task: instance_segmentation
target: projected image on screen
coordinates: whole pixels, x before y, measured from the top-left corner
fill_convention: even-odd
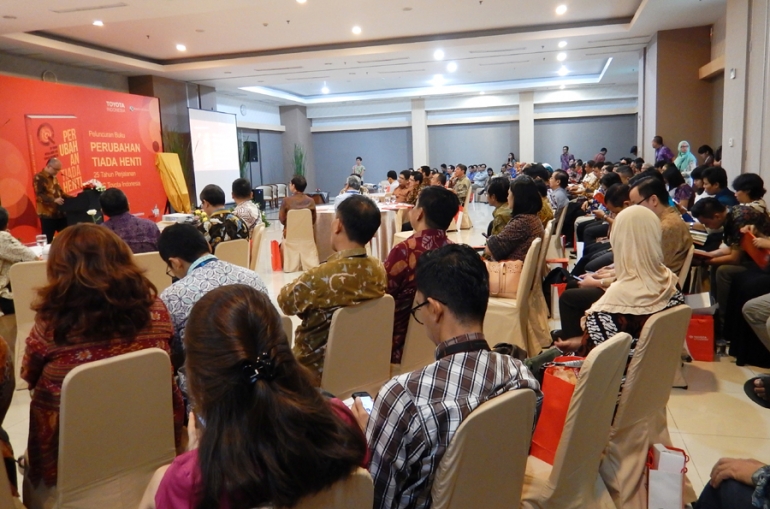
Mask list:
[[[237,129],[235,115],[203,110],[189,109],[190,127],[196,190],[199,194],[206,185],[215,184],[219,186],[225,191],[225,195],[229,196],[232,182],[240,176]],[[193,201],[199,203],[198,195]]]

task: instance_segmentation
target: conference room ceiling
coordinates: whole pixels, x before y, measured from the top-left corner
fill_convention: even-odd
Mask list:
[[[724,14],[725,0],[549,0],[536,2],[515,0],[307,0],[302,4],[293,0],[64,0],[5,0],[0,7],[0,51],[130,75],[151,74],[213,86],[221,91],[286,104],[478,92],[636,83],[639,55],[655,31],[711,24]],[[559,4],[567,7],[565,14],[555,13]],[[443,59],[435,59],[437,50],[443,51]],[[240,90],[249,86],[257,95]]]

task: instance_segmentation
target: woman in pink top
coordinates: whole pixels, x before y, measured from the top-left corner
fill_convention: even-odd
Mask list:
[[[157,509],[243,509],[266,505],[292,507],[303,497],[318,492],[349,475],[358,466],[365,466],[368,454],[365,439],[349,410],[338,400],[326,398],[312,386],[310,375],[296,360],[290,348],[278,314],[266,295],[244,285],[229,285],[208,292],[192,309],[185,334],[186,366],[194,412],[190,414],[190,428],[198,427],[199,446],[178,456],[165,473],[154,497]]]

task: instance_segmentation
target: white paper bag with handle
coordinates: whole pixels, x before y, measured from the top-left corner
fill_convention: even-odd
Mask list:
[[[683,495],[684,477],[686,470],[685,466],[688,458],[683,451],[665,446],[661,444],[656,444],[651,447],[648,457],[648,509],[683,509]]]

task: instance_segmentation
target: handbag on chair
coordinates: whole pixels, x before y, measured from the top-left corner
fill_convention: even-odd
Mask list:
[[[513,261],[502,261],[498,262],[484,260],[489,274],[489,279],[490,297],[514,299],[517,297],[517,293],[519,282],[523,268],[524,262],[519,260]]]

